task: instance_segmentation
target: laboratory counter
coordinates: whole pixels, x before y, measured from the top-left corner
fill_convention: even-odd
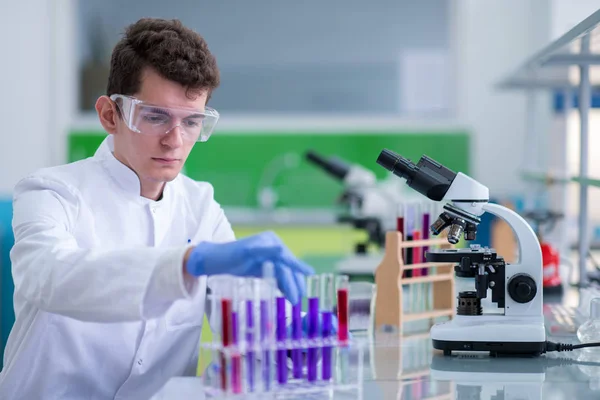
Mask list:
[[[337,399],[467,399],[471,400],[484,399],[496,400],[509,399],[529,400],[538,399],[560,400],[565,399],[600,399],[600,351],[592,352],[581,349],[564,353],[548,353],[539,357],[519,358],[493,358],[486,354],[465,353],[446,356],[431,347],[431,342],[427,334],[401,338],[397,336],[380,334],[373,341],[359,336],[353,338],[364,345],[362,357],[352,359],[351,368],[361,367],[362,383],[356,390],[326,390],[321,393],[301,394],[284,398],[316,399],[320,398]],[[178,377],[168,381],[152,399],[190,399],[215,398],[206,395],[200,378]],[[552,341],[568,342],[562,334],[559,338],[548,337]],[[254,398],[272,398],[262,395]]]

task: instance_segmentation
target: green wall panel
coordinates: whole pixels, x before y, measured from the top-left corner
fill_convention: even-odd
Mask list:
[[[204,143],[199,143],[194,147],[185,167],[185,173],[193,179],[209,181],[214,185],[218,202],[228,206],[257,207],[257,193],[261,180],[273,186],[279,195],[279,207],[331,207],[340,193],[341,184],[306,162],[303,157],[306,150],[312,149],[327,155],[336,155],[351,162],[359,163],[373,170],[380,179],[388,173],[375,162],[382,148],[388,148],[416,161],[422,154],[426,154],[454,170],[469,173],[470,146],[467,132],[414,132],[382,133],[357,132],[341,133],[299,132],[295,133],[253,132],[220,132]],[[69,162],[92,156],[105,135],[96,132],[74,131],[69,137]],[[295,155],[299,162],[297,166],[290,168],[282,168],[284,155]]]

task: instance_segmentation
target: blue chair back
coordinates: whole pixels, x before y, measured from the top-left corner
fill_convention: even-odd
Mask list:
[[[7,339],[14,323],[13,294],[14,288],[11,271],[10,255],[10,250],[14,243],[14,237],[12,229],[12,198],[0,198],[0,371],[3,366],[3,354]]]

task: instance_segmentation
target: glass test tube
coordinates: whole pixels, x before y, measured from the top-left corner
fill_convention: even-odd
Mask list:
[[[339,275],[336,277],[337,305],[338,327],[338,342],[347,343],[349,336],[349,275]],[[348,377],[347,369],[349,364],[349,357],[348,350],[344,345],[337,346],[336,369],[339,373],[338,377],[336,381],[341,382],[345,382]]]
[[[424,283],[410,285],[411,297],[411,308],[413,312],[419,312],[423,309],[424,297]],[[414,203],[412,206],[412,218],[411,222],[412,226],[411,228],[412,240],[417,241],[421,238],[421,203]],[[411,258],[412,264],[420,264],[422,255],[422,247],[413,247],[411,250]],[[422,268],[412,268],[412,277],[420,277],[422,272]]]
[[[278,344],[281,345],[285,343],[287,330],[286,323],[286,302],[285,297],[277,297],[276,302],[276,335]],[[285,348],[281,348],[276,351],[277,357],[277,379],[279,384],[283,384],[287,383],[287,351]]]
[[[429,240],[430,236],[430,229],[432,213],[434,209],[434,203],[430,202],[426,202],[423,206],[422,215],[422,221],[421,228],[422,236],[423,240]],[[432,289],[433,285],[430,283],[426,283],[425,290],[425,302],[424,306],[425,310],[430,310],[430,293]],[[424,246],[423,248],[422,259],[424,263],[427,262],[426,254],[429,250],[429,246]],[[430,268],[423,268],[422,275],[426,276],[430,274]]]
[[[414,215],[415,213],[414,204],[413,202],[405,204],[404,229],[405,234],[403,240],[407,242],[413,240],[414,224]],[[403,252],[404,254],[404,264],[409,265],[413,264],[413,253],[411,248],[405,248]],[[409,278],[413,276],[413,269],[407,269],[404,273],[404,277]]]
[[[228,379],[228,364],[227,362],[228,358],[225,353],[225,352],[230,345],[232,336],[231,331],[231,310],[232,302],[230,298],[221,298],[221,337],[223,350],[220,355],[221,371],[221,389],[226,392],[229,390]]]
[[[404,221],[405,211],[405,207],[404,203],[400,203],[398,204],[396,224],[397,226],[397,231],[403,234],[404,235],[405,230]]]
[[[430,237],[431,213],[432,209],[432,203],[427,201],[424,205],[422,212],[421,234],[423,240],[428,240]],[[423,253],[422,258],[423,262],[426,262],[426,258],[425,255],[429,248],[428,246],[423,246]],[[423,268],[423,275],[428,275],[429,271],[429,268]]]
[[[231,302],[231,339],[232,351],[231,355],[232,365],[232,372],[231,376],[233,393],[241,393],[242,381],[241,383],[242,378],[241,357],[238,345],[239,345],[240,317],[240,312],[239,308],[241,301],[239,290],[243,282],[240,278],[235,278],[232,283],[233,294]]]
[[[302,308],[302,300],[300,299],[297,304],[292,306],[292,337],[294,345],[292,349],[293,377],[296,378],[302,378],[303,374],[303,367],[302,350],[299,346],[302,338],[302,316],[301,312]]]
[[[307,289],[308,297],[308,337],[309,341],[318,338],[319,322],[319,276],[308,276],[308,285]],[[307,378],[309,382],[318,380],[317,379],[318,348],[313,346],[308,348],[307,363]]]
[[[413,210],[414,214],[413,215],[412,238],[415,242],[421,239],[421,224],[422,226],[421,215],[422,209],[421,204],[413,204]],[[412,260],[414,264],[422,263],[422,247],[413,247],[412,250]],[[413,269],[413,276],[422,276],[422,268]]]
[[[256,320],[259,318],[255,318],[255,304],[260,305],[261,293],[261,280],[257,278],[250,278],[251,293],[245,302],[246,310],[246,341],[247,345],[246,360],[246,373],[248,389],[251,393],[255,390],[256,380],[255,374],[256,358],[256,353],[255,351],[257,339]]]
[[[262,359],[262,372],[263,390],[270,391],[272,384],[272,353],[270,349],[273,345],[274,328],[273,323],[274,318],[273,305],[275,293],[274,265],[270,263],[265,263],[263,267],[263,284],[261,287],[260,303],[261,337],[261,346],[263,350]]]
[[[332,335],[333,327],[333,311],[335,299],[335,279],[333,274],[327,273],[320,276],[320,289],[321,293],[320,300],[322,322],[321,331],[322,338],[326,340]],[[327,380],[331,379],[332,373],[332,346],[323,346],[322,351],[322,379]]]
[[[337,303],[338,331],[338,340],[343,342],[348,340],[349,332],[348,320],[349,296],[349,275],[340,275],[336,277]]]

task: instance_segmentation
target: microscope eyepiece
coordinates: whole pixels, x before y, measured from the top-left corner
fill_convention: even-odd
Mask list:
[[[417,166],[409,160],[387,149],[381,150],[381,152],[377,160],[377,163],[392,172],[397,176],[405,178],[409,183],[413,179],[415,175],[418,170]]]
[[[427,156],[422,156],[417,164],[387,149],[383,149],[378,156],[377,163],[398,176],[406,179],[408,186],[432,200],[437,201],[441,201],[449,189],[453,181],[457,174],[449,169],[443,166]]]

